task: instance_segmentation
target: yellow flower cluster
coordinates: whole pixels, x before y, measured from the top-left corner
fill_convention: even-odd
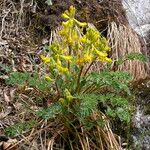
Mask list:
[[[91,62],[97,59],[103,62],[109,62],[113,61],[109,58],[108,57],[108,51],[110,51],[110,49],[107,45],[107,43],[106,38],[101,37],[99,32],[95,29],[91,28],[87,28],[86,34],[80,38],[81,44],[83,48],[81,49],[83,49],[81,53],[85,53],[81,56],[83,57],[80,57],[78,62],[84,63]]]
[[[76,11],[75,7],[71,6],[69,10],[70,11],[66,10],[62,15],[62,17],[65,19],[67,19],[67,21],[62,23],[63,28],[60,32],[60,35],[64,37],[64,43],[71,45],[73,45],[77,43],[79,39],[79,32],[78,32],[76,27],[79,26],[79,27],[83,27],[87,26],[87,23],[81,22],[80,22],[74,18],[75,16]]]
[[[60,103],[64,104],[66,102],[64,101],[71,102],[75,97],[72,96],[68,89],[65,89],[63,93],[64,94],[64,98],[60,98],[59,101]]]
[[[109,62],[113,61],[108,57],[108,51],[110,51],[110,48],[108,47],[106,38],[102,37],[98,31],[96,29],[87,27],[87,23],[81,22],[75,19],[75,15],[76,11],[75,7],[71,6],[69,10],[65,11],[62,15],[62,17],[67,20],[66,21],[62,23],[62,29],[59,33],[62,38],[62,41],[58,42],[54,42],[51,46],[49,46],[50,53],[50,57],[41,56],[41,58],[44,62],[46,64],[50,67],[51,70],[55,70],[59,73],[62,74],[66,74],[71,73],[70,69],[70,65],[84,66],[86,63],[90,63],[96,60],[98,60],[104,62]],[[83,28],[86,28],[86,32],[84,35],[83,32]]]

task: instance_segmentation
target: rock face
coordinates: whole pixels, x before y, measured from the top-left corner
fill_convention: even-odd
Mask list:
[[[123,5],[126,10],[127,15],[129,23],[130,23],[133,28],[137,33],[143,37],[149,36],[148,35],[148,34],[150,31],[150,0],[123,0]]]
[[[136,104],[137,108],[135,114],[133,118],[133,133],[132,135],[134,143],[134,147],[139,149],[142,150],[150,150],[150,78],[146,78],[148,79],[142,79],[136,82],[134,86],[134,90],[135,90],[137,94],[136,95]]]

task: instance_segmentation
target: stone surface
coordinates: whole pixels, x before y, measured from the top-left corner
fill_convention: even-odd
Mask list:
[[[143,37],[146,37],[150,31],[150,0],[123,0],[123,5],[126,10],[127,15],[128,19],[128,20],[130,24],[137,33]]]
[[[134,86],[134,90],[135,90],[137,94],[136,95],[136,110],[133,119],[133,135],[132,135],[134,143],[134,147],[139,149],[142,150],[150,150],[150,78],[146,78],[148,79],[142,79],[138,81],[135,82]]]

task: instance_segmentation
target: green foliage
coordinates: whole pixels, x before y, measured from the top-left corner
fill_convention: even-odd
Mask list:
[[[76,98],[78,98],[80,101],[78,106],[77,104],[75,111],[76,109],[76,115],[80,118],[84,118],[90,116],[93,112],[98,111],[97,108],[99,95],[93,94],[80,94],[82,95],[77,95]]]
[[[15,72],[13,73],[11,73],[9,77],[10,78],[6,80],[6,83],[10,85],[25,85],[29,78],[29,73]]]
[[[103,111],[109,116],[114,118],[112,119],[118,118],[122,121],[125,122],[129,122],[131,117],[129,108],[129,104],[128,99],[115,93],[110,93],[110,92],[106,94],[86,94],[78,95],[77,98],[81,100],[80,106],[78,107],[76,107],[76,112],[78,117],[83,119],[84,118],[91,115],[94,112]],[[102,107],[100,108],[98,108],[98,105],[102,105]],[[123,113],[120,112],[122,111]]]
[[[138,61],[146,62],[146,56],[140,53],[129,53],[127,56],[128,59],[131,60],[140,60]]]
[[[135,60],[142,61],[142,62],[146,62],[147,60],[146,56],[140,53],[136,53],[132,52],[128,54],[119,58],[116,62],[117,65],[121,65],[122,64],[127,60],[133,60],[131,61]]]
[[[7,73],[11,71],[11,68],[5,64],[0,64],[0,75],[4,73]]]
[[[97,92],[100,94],[98,100],[104,104],[102,105],[106,107],[106,111],[105,111],[107,115],[114,118],[118,117],[121,121],[129,122],[130,120],[130,109],[128,100],[130,99],[131,94],[129,86],[129,82],[133,79],[132,78],[130,74],[126,72],[116,71],[103,71],[99,73],[95,72],[94,72],[89,75],[87,81],[92,83],[92,85],[94,81],[96,88]],[[122,112],[124,113],[121,113]]]
[[[35,121],[28,121],[26,122],[21,122],[20,124],[20,122],[10,126],[5,129],[5,132],[7,136],[12,137],[22,134],[24,132],[28,132],[26,131],[36,126],[37,122]]]
[[[129,73],[125,72],[117,71],[113,71],[108,68],[103,69],[101,72],[94,72],[88,73],[92,66],[96,61],[103,62],[109,64],[113,61],[107,56],[110,49],[108,46],[106,38],[102,37],[100,33],[94,28],[89,28],[86,23],[80,22],[74,18],[76,10],[72,5],[69,10],[64,12],[63,16],[67,21],[62,23],[62,29],[59,33],[61,40],[53,42],[48,48],[49,51],[47,56],[41,56],[43,63],[47,66],[47,70],[44,77],[40,77],[40,75],[36,74],[23,73],[17,72],[10,74],[10,78],[6,82],[12,85],[23,85],[35,88],[43,92],[48,91],[46,99],[51,99],[52,103],[49,104],[48,108],[42,108],[37,112],[38,116],[43,118],[47,120],[50,119],[55,119],[57,118],[60,122],[68,127],[78,124],[82,125],[88,128],[91,128],[97,125],[104,125],[104,118],[102,114],[105,114],[109,119],[113,120],[118,119],[122,122],[129,123],[130,119],[130,109],[129,104],[130,96],[132,95],[129,86],[129,84],[132,79]],[[126,59],[132,59],[144,60],[142,56],[137,54],[135,55],[131,54],[126,57]],[[92,115],[98,113],[98,117],[92,120]],[[84,27],[86,29],[86,33],[83,32]]]
[[[61,104],[59,103],[53,103],[55,104],[51,104],[48,108],[39,110],[37,113],[38,116],[42,117],[42,118],[47,120],[48,119],[54,118],[59,114],[61,114]]]
[[[26,73],[22,72],[13,72],[13,74],[12,72],[7,80],[6,78],[6,83],[10,85],[17,86],[27,86],[32,87],[38,89],[42,91],[46,90],[50,87],[51,83],[46,81],[45,78],[41,77],[38,77],[40,76],[36,73],[31,73],[33,74],[29,73],[25,72]]]
[[[89,122],[89,119],[87,122],[87,117],[91,116],[94,112],[104,111],[107,115],[114,118],[118,118],[122,121],[125,122],[129,122],[130,120],[130,109],[128,100],[129,100],[131,93],[128,85],[129,81],[131,81],[132,78],[129,73],[125,72],[115,71],[117,72],[111,71],[103,71],[101,72],[93,72],[90,74],[88,76],[85,80],[86,84],[82,87],[81,92],[82,93],[77,94],[73,94],[73,101],[71,104],[71,110],[67,108],[70,107],[69,104],[64,102],[62,104],[59,100],[57,103],[50,105],[48,109],[44,109],[40,111],[39,115],[46,119],[53,118],[57,116],[58,118],[58,114],[64,115],[70,113],[70,112],[78,118],[82,123]],[[65,111],[70,111],[67,113],[63,114],[62,107],[60,107],[65,105],[67,105]],[[99,103],[100,105],[101,103],[104,108],[105,106],[105,110],[100,110],[103,108],[98,108]],[[93,83],[94,85],[93,89],[88,88],[88,87],[92,87]],[[91,89],[92,91],[91,95],[90,93],[89,95]],[[68,101],[65,98],[64,101]]]
[[[130,91],[128,86],[129,80],[130,82],[132,78],[130,74],[126,72],[118,71],[105,71],[105,70],[99,73],[100,72],[93,72],[89,75],[87,79],[87,83],[92,83],[92,84],[94,83],[98,88],[103,87],[107,87],[112,90],[112,91],[116,93],[117,91],[117,93],[125,91],[123,92],[125,92],[129,95],[130,95]]]

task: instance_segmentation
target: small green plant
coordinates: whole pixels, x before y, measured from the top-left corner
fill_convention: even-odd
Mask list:
[[[140,53],[136,53],[132,52],[128,54],[124,56],[123,56],[116,61],[116,64],[119,65],[126,61],[127,60],[138,60],[142,62],[146,62],[147,59],[146,56]]]
[[[44,77],[41,77],[37,74],[39,73],[35,73],[21,72],[13,72],[13,74],[12,72],[7,80],[6,78],[6,82],[8,85],[17,86],[27,86],[32,87],[42,92],[46,92],[51,86],[52,85],[48,82],[47,81]]]
[[[20,122],[10,126],[5,129],[5,132],[7,136],[12,137],[22,134],[24,132],[26,132],[35,126],[36,126],[37,122],[35,121],[28,121],[24,122],[20,123]]]
[[[9,73],[11,71],[11,67],[9,67],[5,64],[0,64],[0,75],[7,73]]]

